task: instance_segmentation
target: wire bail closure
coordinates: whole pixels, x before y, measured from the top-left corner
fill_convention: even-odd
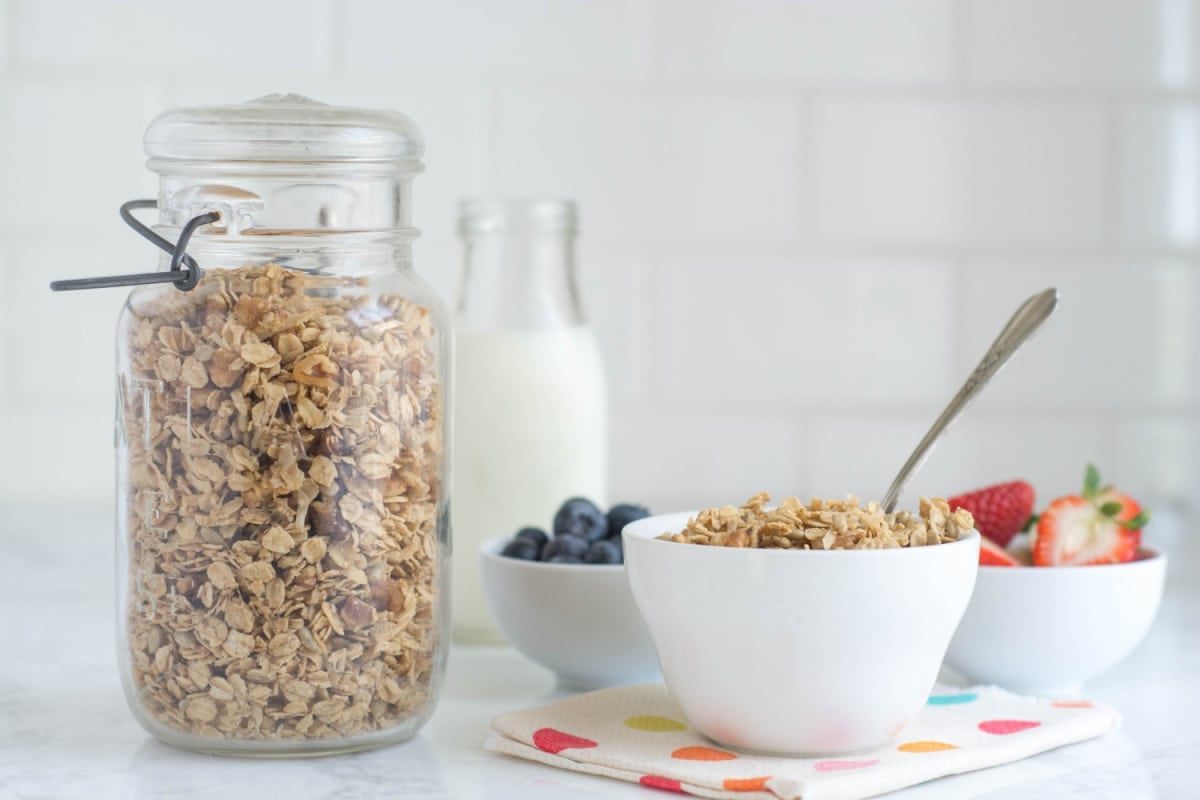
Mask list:
[[[173,244],[133,216],[133,210],[157,208],[157,201],[152,198],[127,201],[120,208],[120,215],[123,221],[144,238],[171,255],[170,270],[112,276],[61,280],[50,282],[51,291],[63,291],[143,285],[158,283],[173,283],[180,291],[189,291],[196,286],[202,275],[202,270],[195,260],[185,252],[188,242],[198,228],[219,221],[219,212],[206,212],[192,218],[183,226],[178,241]]]

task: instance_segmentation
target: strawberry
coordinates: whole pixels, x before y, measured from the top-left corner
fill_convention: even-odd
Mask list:
[[[1101,488],[1099,475],[1094,466],[1088,465],[1082,494],[1059,497],[1051,503],[1038,520],[1033,550],[1034,566],[1107,564],[1131,561],[1135,556],[1141,540],[1141,529],[1149,518],[1149,511],[1143,511],[1137,502],[1110,486]]]
[[[981,537],[980,541],[979,562],[980,566],[988,566],[1007,567],[1020,566],[1020,562],[1009,552],[986,537]]]
[[[989,487],[953,497],[948,500],[951,509],[966,508],[974,517],[977,530],[985,537],[1001,547],[1005,547],[1016,534],[1022,530],[1032,514],[1034,503],[1034,491],[1030,483],[1018,480]]]

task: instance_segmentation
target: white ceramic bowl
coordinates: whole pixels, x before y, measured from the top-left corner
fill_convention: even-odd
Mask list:
[[[1167,556],[1144,549],[1137,560],[1124,564],[1071,567],[980,567],[973,597],[948,650],[946,662],[974,682],[996,684],[1025,694],[1064,695],[1076,692],[1084,681],[1105,671],[1133,651],[1146,634],[1158,610],[1163,591]]]
[[[634,597],[653,637],[668,688],[692,724],[706,736],[731,747],[772,753],[814,755],[844,753],[874,748],[895,737],[926,703],[952,634],[969,600],[977,569],[979,540],[976,532],[957,542],[927,547],[864,551],[810,551],[752,550],[682,544],[655,539],[664,532],[682,530],[691,514],[679,513],[639,520],[624,528],[626,566]]]
[[[559,686],[569,690],[586,690],[622,684],[661,680],[653,644],[635,605],[622,565],[580,564],[551,564],[508,558],[498,554],[511,537],[497,537],[482,543],[480,550],[481,583],[488,607],[500,632],[522,654],[555,673]]]

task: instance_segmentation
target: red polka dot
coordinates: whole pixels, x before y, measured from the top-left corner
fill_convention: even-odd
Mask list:
[[[690,746],[677,749],[672,752],[672,758],[683,760],[704,761],[723,761],[736,759],[736,754],[701,746]]]
[[[857,769],[872,766],[879,763],[878,759],[866,761],[856,761],[834,760],[824,761],[816,763],[813,767],[818,771],[825,772]]]
[[[730,791],[758,791],[764,789],[766,783],[770,780],[772,776],[761,776],[750,778],[732,778],[724,780],[723,785],[724,789]]]
[[[576,736],[551,728],[542,728],[535,732],[532,738],[535,745],[540,749],[549,753],[556,754],[566,749],[580,749],[598,747],[597,742]]]
[[[643,775],[639,781],[642,785],[654,788],[685,794],[680,782],[676,780],[654,775]]]
[[[981,731],[991,734],[998,735],[1005,735],[1019,732],[1040,726],[1041,723],[1036,721],[1016,720],[989,720],[979,724],[978,727]]]

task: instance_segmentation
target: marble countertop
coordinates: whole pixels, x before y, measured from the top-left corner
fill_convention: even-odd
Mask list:
[[[507,648],[456,647],[451,650],[445,692],[430,723],[410,742],[373,752],[319,759],[262,761],[218,758],[180,751],[158,743],[143,732],[126,709],[116,670],[111,522],[105,513],[0,511],[0,798],[240,798],[285,797],[289,799],[373,797],[474,798],[538,800],[542,798],[663,798],[663,792],[606,779],[569,773],[488,753],[481,747],[494,715],[560,698],[550,674]],[[1117,733],[1010,765],[943,779],[888,795],[897,800],[936,798],[1183,798],[1200,796],[1200,542],[1179,516],[1173,524],[1160,525],[1154,543],[1171,553],[1167,593],[1159,618],[1144,644],[1122,664],[1088,685],[1085,695],[1122,711],[1125,723]]]

